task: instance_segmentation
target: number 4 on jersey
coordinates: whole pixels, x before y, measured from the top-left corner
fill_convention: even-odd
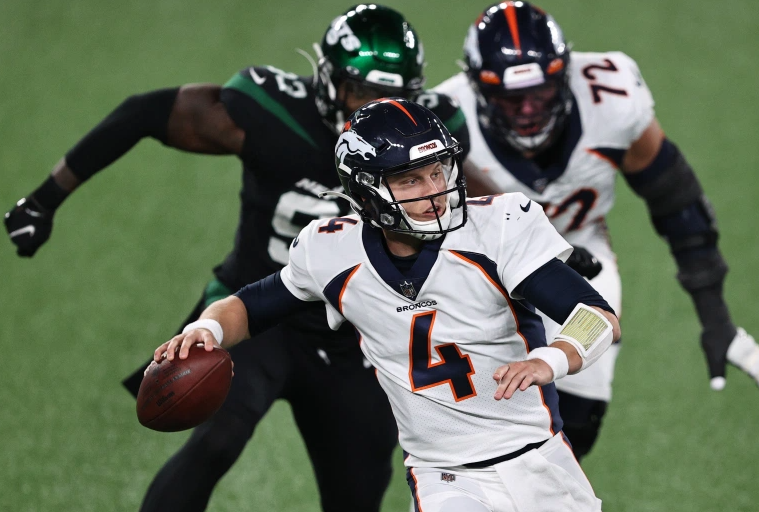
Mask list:
[[[434,347],[441,361],[433,363],[432,358],[432,330],[435,318],[436,311],[414,314],[411,327],[409,380],[413,392],[449,383],[454,399],[458,402],[477,395],[470,377],[475,373],[468,355],[463,355],[455,343],[443,344]]]

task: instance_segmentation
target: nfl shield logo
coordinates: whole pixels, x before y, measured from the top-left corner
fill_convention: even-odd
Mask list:
[[[403,295],[411,300],[415,300],[417,293],[412,283],[405,281],[400,284],[400,288]]]

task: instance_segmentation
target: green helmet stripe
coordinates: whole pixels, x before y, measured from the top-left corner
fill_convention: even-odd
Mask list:
[[[464,113],[461,109],[457,109],[456,113],[450,118],[442,122],[444,123],[449,132],[453,133],[457,131],[464,125],[466,121]]]
[[[261,87],[239,74],[235,74],[224,86],[224,88],[230,88],[241,92],[247,95],[257,102],[261,107],[271,113],[286,125],[294,132],[310,144],[313,148],[318,149],[317,145],[304,129],[291,115],[286,108],[275,100]]]
[[[212,303],[225,298],[232,294],[232,291],[223,284],[218,279],[214,279],[209,282],[204,291],[204,307],[209,307]]]

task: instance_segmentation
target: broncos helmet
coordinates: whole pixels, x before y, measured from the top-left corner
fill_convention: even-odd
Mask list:
[[[338,98],[337,89],[343,82],[356,98],[368,101],[387,96],[397,96],[413,99],[420,93],[425,80],[423,75],[424,52],[417,33],[400,13],[390,8],[374,4],[361,4],[350,8],[343,14],[333,20],[319,45],[314,45],[317,54],[316,95],[317,107],[327,123],[339,134],[348,113],[343,99]]]
[[[433,240],[448,232],[461,228],[466,222],[465,180],[461,168],[461,147],[441,121],[429,109],[403,98],[384,98],[368,103],[353,113],[345,124],[335,148],[336,167],[340,179],[354,209],[364,221],[375,227],[411,235],[422,240]],[[446,184],[445,190],[425,196],[402,200],[397,200],[388,184],[387,177],[423,167],[440,161]],[[431,201],[436,219],[421,221],[411,219],[403,205],[415,201]],[[442,214],[438,213],[433,199],[440,196],[446,196],[446,208]]]
[[[572,107],[573,99],[568,82],[569,48],[558,25],[549,14],[526,2],[509,1],[492,5],[482,13],[469,29],[464,46],[466,73],[478,99],[480,118],[496,137],[521,152],[538,152],[547,148],[561,132]]]

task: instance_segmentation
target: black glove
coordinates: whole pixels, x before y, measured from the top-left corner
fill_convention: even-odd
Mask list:
[[[32,257],[42,244],[46,242],[50,236],[52,229],[53,212],[45,210],[33,197],[20,199],[14,208],[5,214],[4,220],[5,226],[11,240],[17,247],[17,254],[22,257]]]
[[[602,264],[588,251],[584,247],[575,246],[573,251],[565,263],[582,276],[588,279],[592,279],[600,273],[602,269]]]

